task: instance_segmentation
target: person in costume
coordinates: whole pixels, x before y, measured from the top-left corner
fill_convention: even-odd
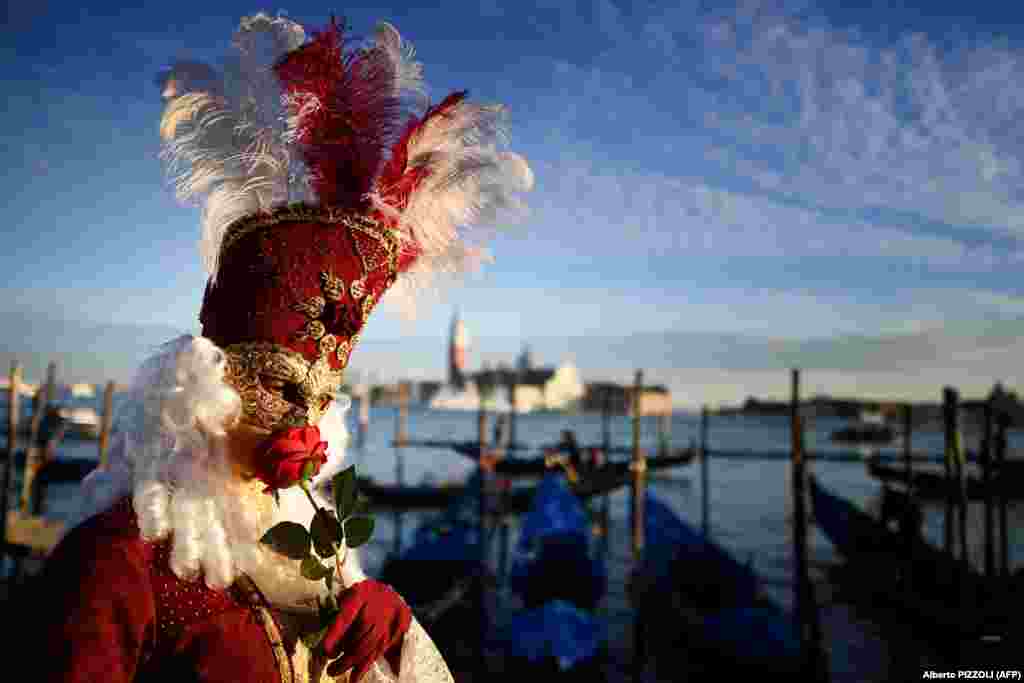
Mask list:
[[[381,25],[372,40],[357,42],[336,21],[307,40],[305,29],[289,19],[260,14],[244,18],[233,39],[237,53],[220,71],[196,62],[180,62],[158,78],[165,104],[160,131],[181,198],[204,200],[200,250],[209,275],[200,314],[201,336],[171,340],[141,367],[119,421],[108,467],[83,481],[80,521],[70,527],[25,596],[27,675],[45,681],[201,681],[212,683],[343,680],[439,683],[453,679],[443,658],[397,592],[362,573],[356,553],[349,552],[335,570],[333,586],[306,578],[300,563],[261,541],[268,529],[285,520],[309,526],[314,514],[308,500],[327,500],[318,488],[339,470],[347,437],[343,416],[349,401],[335,394],[367,317],[387,292],[411,294],[432,274],[462,271],[478,264],[484,253],[465,239],[464,228],[492,221],[533,184],[525,160],[502,149],[502,108],[471,103],[460,91],[429,107],[412,50],[390,25]],[[320,607],[331,598],[338,609],[318,641],[306,637],[323,627]],[[311,478],[312,491],[292,484]]]

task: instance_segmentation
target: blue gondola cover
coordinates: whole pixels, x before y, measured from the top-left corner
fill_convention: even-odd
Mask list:
[[[704,566],[714,566],[718,580],[728,582],[738,604],[754,602],[758,594],[758,580],[752,569],[738,562],[722,548],[685,523],[669,508],[657,498],[648,494],[645,500],[645,538],[643,562],[643,570],[647,576],[653,579],[656,586],[662,581],[673,581],[673,568],[676,563],[700,561]]]
[[[516,546],[509,578],[510,588],[521,596],[529,608],[547,601],[559,599],[587,609],[594,608],[607,588],[606,567],[591,556],[589,546],[590,522],[579,500],[568,487],[563,475],[552,474],[545,477],[537,487],[530,510],[524,516],[520,537]]]
[[[562,601],[553,601],[535,609],[524,610],[513,617],[498,636],[499,645],[507,655],[525,659],[535,664],[548,657],[553,658],[561,670],[567,670],[589,659],[598,653],[604,638],[602,626],[599,620],[590,614]]]

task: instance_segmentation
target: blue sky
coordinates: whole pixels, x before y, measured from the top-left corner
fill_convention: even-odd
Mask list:
[[[205,279],[196,248],[200,212],[177,204],[157,157],[161,103],[152,79],[158,69],[179,56],[214,60],[226,52],[240,17],[261,10],[282,11],[309,27],[323,26],[334,11],[365,36],[379,19],[389,21],[415,46],[434,102],[456,88],[509,107],[512,147],[527,157],[537,177],[528,217],[493,240],[494,262],[462,285],[430,299],[415,321],[405,321],[385,302],[370,320],[352,369],[380,377],[442,377],[444,336],[454,308],[461,310],[473,339],[470,364],[509,360],[525,338],[543,363],[573,358],[587,379],[628,378],[636,366],[671,385],[680,405],[739,399],[750,393],[785,395],[790,365],[805,365],[812,389],[936,399],[947,382],[978,393],[997,379],[1023,385],[1019,362],[1024,346],[1024,11],[1003,3],[915,2],[893,10],[879,1],[859,10],[831,4],[736,3],[484,2],[415,7],[405,3],[332,6],[302,1],[276,7],[227,2],[68,9],[46,2],[7,4],[8,41],[0,53],[7,107],[0,132],[7,225],[0,265],[7,278],[0,292],[0,313],[18,314],[0,328],[0,352],[22,358],[61,352],[72,375],[128,372],[98,359],[104,351],[74,356],[93,329],[135,325],[150,330],[193,330]],[[37,343],[46,318],[78,321],[76,337]]]

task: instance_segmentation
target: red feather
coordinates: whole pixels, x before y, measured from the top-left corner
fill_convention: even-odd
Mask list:
[[[315,96],[321,107],[303,115],[295,137],[310,171],[312,186],[323,205],[355,207],[362,204],[381,165],[387,143],[395,134],[402,105],[394,92],[395,68],[376,50],[357,50],[345,55],[344,29],[333,20],[324,32],[315,33],[312,40],[283,59],[274,69],[285,93],[292,97],[292,115],[296,114],[302,103]]]
[[[392,148],[390,156],[383,168],[377,183],[378,191],[385,202],[399,211],[404,210],[410,197],[418,185],[429,174],[430,169],[423,167],[408,169],[408,146],[412,137],[435,118],[447,115],[468,96],[466,91],[458,91],[450,94],[440,103],[430,108],[421,117],[413,117],[407,124],[404,132]]]
[[[467,97],[467,91],[458,91],[448,95],[442,102],[430,108],[420,117],[413,117],[409,120],[403,133],[393,146],[388,160],[384,165],[376,184],[377,191],[384,202],[398,211],[403,211],[408,204],[409,199],[418,186],[430,174],[431,168],[424,166],[409,169],[409,144],[412,138],[430,122],[439,117],[447,115]],[[416,241],[414,228],[410,227],[409,239],[403,241],[398,263],[399,270],[404,271],[410,268],[416,261],[422,252],[422,248]]]

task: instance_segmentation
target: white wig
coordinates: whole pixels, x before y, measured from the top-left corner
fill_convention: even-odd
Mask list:
[[[170,568],[186,581],[201,578],[212,588],[228,587],[242,571],[250,575],[273,603],[305,607],[321,593],[323,584],[302,578],[297,563],[275,553],[258,542],[265,531],[283,518],[309,525],[314,509],[296,487],[281,492],[281,505],[278,509],[259,481],[244,482],[231,472],[224,441],[225,431],[238,421],[241,406],[238,395],[224,380],[227,357],[209,338],[182,336],[162,346],[141,368],[134,381],[126,404],[119,411],[108,467],[90,474],[82,483],[81,503],[75,524],[105,510],[122,497],[131,496],[142,537],[147,541],[171,540]],[[314,481],[315,485],[334,475],[341,467],[348,436],[343,417],[351,402],[344,395],[334,402],[318,426],[328,445],[329,461]],[[347,585],[363,578],[356,557],[349,556],[340,582]]]

